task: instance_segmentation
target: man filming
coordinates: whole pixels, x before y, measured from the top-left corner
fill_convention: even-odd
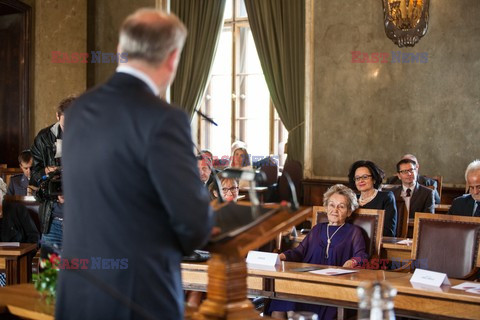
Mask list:
[[[56,112],[57,122],[54,124],[41,130],[37,135],[31,148],[31,152],[33,157],[33,164],[31,176],[31,184],[37,187],[52,174],[61,167],[62,139],[64,128],[64,113],[75,99],[75,97],[67,97],[60,102]],[[45,198],[41,197],[42,203],[39,210],[41,225],[42,238],[41,240],[42,246],[48,246],[60,252],[62,244],[63,222],[63,196],[59,196],[54,198],[50,197]]]

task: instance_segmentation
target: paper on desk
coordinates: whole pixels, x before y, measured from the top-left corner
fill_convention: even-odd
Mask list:
[[[480,294],[480,288],[473,288],[475,289],[470,289],[466,290],[466,292],[471,293]]]
[[[18,247],[20,246],[20,242],[0,242],[0,247]]]
[[[412,245],[412,239],[403,239],[405,240],[398,241],[397,244],[400,244],[410,246]]]
[[[452,287],[452,289],[464,290],[475,289],[480,289],[480,283],[470,282],[465,282],[458,285]]]
[[[345,274],[358,272],[358,270],[339,269],[331,268],[326,268],[328,269],[323,269],[319,270],[309,271],[311,273],[323,275],[327,275],[329,276]]]

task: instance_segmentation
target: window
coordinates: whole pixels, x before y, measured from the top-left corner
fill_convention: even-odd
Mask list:
[[[213,65],[211,77],[201,108],[202,112],[210,116],[219,126],[215,126],[200,118],[198,120],[198,142],[202,149],[209,149],[218,157],[230,156],[231,143],[239,139],[246,143],[250,154],[255,160],[270,155],[278,155],[279,144],[286,142],[288,134],[271,102],[270,97],[249,25],[244,0],[227,0],[224,17],[224,24]]]

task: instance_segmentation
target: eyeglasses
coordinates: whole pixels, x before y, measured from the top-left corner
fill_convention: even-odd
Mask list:
[[[232,194],[237,193],[239,189],[239,187],[231,187],[229,188],[222,188],[223,193],[226,194],[229,192]]]
[[[347,205],[343,203],[338,203],[338,204],[332,201],[329,201],[328,203],[328,207],[334,209],[336,208],[343,211],[343,210],[347,210]]]
[[[354,181],[357,182],[361,181],[365,181],[372,177],[372,175],[361,175],[363,176],[358,176],[354,177]]]
[[[398,171],[399,173],[404,175],[409,174],[414,174],[412,173],[416,170],[413,168],[406,170],[402,170]]]
[[[469,192],[474,192],[478,190],[479,192],[480,190],[480,185],[475,185],[477,186],[469,186]]]

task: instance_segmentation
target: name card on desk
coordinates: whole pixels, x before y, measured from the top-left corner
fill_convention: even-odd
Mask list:
[[[413,284],[417,284],[436,287],[440,287],[443,284],[450,285],[447,275],[444,273],[435,272],[417,268],[409,281]]]
[[[279,255],[275,253],[262,252],[258,251],[249,251],[246,261],[249,268],[268,270],[274,271],[276,270],[275,266],[280,263]]]

